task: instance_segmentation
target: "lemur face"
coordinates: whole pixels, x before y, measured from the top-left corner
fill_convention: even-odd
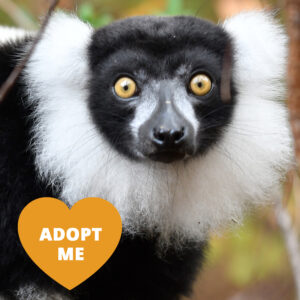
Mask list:
[[[136,160],[152,160],[167,163],[188,158],[205,152],[221,138],[222,131],[230,121],[234,107],[234,97],[228,102],[224,103],[221,98],[220,91],[222,68],[225,47],[231,42],[226,33],[219,27],[199,19],[179,17],[167,20],[163,18],[149,18],[146,31],[144,27],[144,18],[128,19],[114,24],[96,32],[89,52],[92,69],[89,104],[90,110],[95,123],[100,131],[117,151]],[[122,32],[122,28],[130,26],[132,30],[129,37],[128,30]],[[105,50],[100,45],[106,45]]]

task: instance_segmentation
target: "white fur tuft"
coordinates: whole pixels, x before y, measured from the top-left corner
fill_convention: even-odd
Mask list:
[[[85,87],[89,74],[87,62],[87,48],[91,38],[92,31],[90,27],[75,18],[60,14],[54,17],[26,70],[26,78],[31,101],[36,107],[36,122],[34,143],[36,154],[36,166],[42,176],[53,185],[58,181],[63,182],[62,199],[71,204],[82,198],[89,196],[97,196],[108,200],[115,205],[121,214],[125,231],[135,234],[146,228],[149,232],[158,230],[167,241],[171,233],[177,233],[182,239],[191,238],[199,240],[206,238],[209,231],[218,229],[233,220],[239,220],[244,210],[252,204],[261,204],[274,197],[280,188],[280,180],[291,166],[292,156],[292,142],[287,117],[287,111],[282,103],[275,101],[284,91],[282,83],[285,67],[285,46],[286,38],[281,29],[267,13],[248,13],[236,17],[226,22],[224,26],[233,39],[236,52],[236,60],[234,71],[238,92],[237,106],[232,121],[219,144],[208,152],[205,156],[169,165],[158,163],[140,163],[130,161],[116,152],[98,132],[90,118],[86,100],[88,95]]]
[[[263,11],[255,11],[251,12],[245,12],[231,18],[224,22],[224,28],[232,37],[235,50],[236,65],[235,74],[235,81],[238,85],[239,93],[258,97],[271,100],[283,99],[285,89],[283,87],[286,73],[287,53],[287,36],[282,26],[276,21],[271,13]]]
[[[27,36],[30,36],[34,34],[34,32],[24,31],[26,30],[11,27],[1,26],[0,27],[0,45],[3,44],[10,42],[13,42],[19,39],[21,39]]]
[[[27,285],[21,287],[13,293],[15,294],[16,299],[21,300],[50,300],[48,299],[55,300],[70,300],[70,298],[64,295],[58,293],[53,290],[43,290],[35,285]]]

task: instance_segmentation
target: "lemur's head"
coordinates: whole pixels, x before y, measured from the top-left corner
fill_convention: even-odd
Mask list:
[[[90,86],[89,106],[94,121],[111,145],[116,150],[130,158],[142,161],[148,159],[168,163],[189,158],[204,153],[221,138],[222,131],[229,123],[233,112],[235,99],[221,99],[221,83],[225,52],[230,47],[231,41],[227,33],[220,27],[197,18],[187,17],[162,18],[152,17],[140,17],[127,19],[113,24],[97,31],[93,36],[91,45],[89,49],[90,67],[92,71]]]
[[[34,148],[37,168],[44,180],[53,185],[59,184],[61,190],[60,197],[71,204],[84,197],[97,196],[107,199],[116,206],[122,217],[124,231],[135,234],[144,233],[159,233],[166,242],[172,236],[201,240],[207,237],[208,232],[233,220],[238,220],[245,208],[275,197],[282,178],[291,165],[292,155],[291,137],[285,107],[279,100],[283,97],[286,56],[286,38],[282,29],[269,14],[261,12],[243,13],[228,20],[224,24],[216,25],[194,17],[137,17],[117,22],[96,31],[74,17],[61,14],[54,16],[26,69],[26,78],[29,94],[28,98],[35,111]]]

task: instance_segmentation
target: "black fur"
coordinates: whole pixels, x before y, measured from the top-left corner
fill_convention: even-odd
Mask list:
[[[44,290],[55,290],[67,295],[72,295],[74,299],[137,300],[174,300],[189,293],[198,269],[202,264],[206,243],[192,243],[187,241],[185,248],[178,250],[170,248],[166,253],[159,253],[157,247],[157,237],[129,237],[124,235],[116,251],[108,262],[93,276],[71,292],[63,288],[38,269],[27,255],[20,244],[17,233],[17,219],[25,205],[36,198],[46,196],[59,197],[59,191],[54,191],[38,178],[34,165],[34,155],[30,146],[30,134],[33,124],[30,116],[34,108],[26,105],[25,87],[21,78],[0,107],[0,295],[4,294],[14,299],[14,291],[24,285],[33,283]],[[196,106],[199,118],[207,121],[206,133],[199,138],[199,153],[203,153],[208,147],[220,137],[221,131],[231,118],[234,100],[229,104],[221,103],[219,88],[224,50],[229,40],[226,34],[216,26],[194,18],[180,17],[165,19],[154,19],[150,17],[132,19],[115,23],[98,31],[94,36],[90,51],[90,63],[93,79],[90,83],[91,90],[90,105],[94,119],[108,139],[119,151],[130,157],[134,156],[129,146],[130,135],[126,128],[135,111],[125,102],[112,102],[111,87],[116,74],[132,72],[140,68],[147,69],[147,76],[161,78],[161,74],[172,74],[179,66],[178,62],[185,61],[195,69],[200,68],[211,74],[215,84],[215,88],[208,99],[202,99]],[[2,84],[16,64],[16,57],[24,48],[29,41],[27,39],[0,47],[0,84]],[[119,64],[112,64],[112,60],[117,60]],[[181,80],[190,80],[189,75]],[[101,112],[102,122],[97,116]],[[96,101],[101,96],[102,102]],[[109,112],[103,113],[110,106]]]

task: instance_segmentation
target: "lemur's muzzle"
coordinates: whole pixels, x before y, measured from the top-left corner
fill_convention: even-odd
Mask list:
[[[172,100],[172,96],[170,92],[174,90],[169,86],[160,88],[159,97],[159,104],[151,116],[146,123],[142,125],[139,131],[139,140],[146,145],[143,149],[143,154],[153,160],[168,163],[176,160],[183,159],[187,155],[191,155],[194,151],[194,131],[191,125],[180,112]]]

